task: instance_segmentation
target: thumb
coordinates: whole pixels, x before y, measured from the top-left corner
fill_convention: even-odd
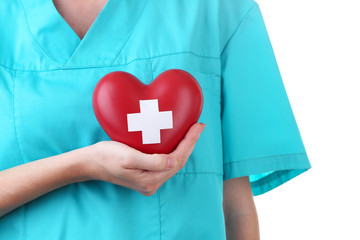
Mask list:
[[[165,154],[147,154],[140,152],[138,152],[134,158],[132,165],[132,168],[142,169],[146,170],[155,171],[161,171],[170,169],[175,167],[176,162],[175,161],[174,157],[170,157],[169,155]]]

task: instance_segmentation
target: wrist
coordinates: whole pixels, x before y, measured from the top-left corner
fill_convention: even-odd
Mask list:
[[[94,160],[96,156],[95,152],[96,152],[92,145],[88,146],[71,151],[69,154],[74,154],[74,160],[70,169],[72,173],[73,178],[73,182],[80,182],[84,181],[93,180],[95,179],[95,167]]]

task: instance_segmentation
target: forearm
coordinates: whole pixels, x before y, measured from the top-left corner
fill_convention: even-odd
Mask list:
[[[87,149],[81,148],[66,153],[38,160],[11,168],[0,172],[0,217],[20,206],[46,193],[65,185],[76,182],[88,180],[86,169],[86,161],[88,157]]]
[[[226,231],[227,240],[258,240],[260,239],[259,228],[258,217],[256,211],[251,211],[253,212],[241,213],[237,214],[236,212],[229,214],[225,217]]]

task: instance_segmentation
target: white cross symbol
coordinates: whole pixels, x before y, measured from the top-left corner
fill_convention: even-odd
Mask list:
[[[138,131],[142,131],[142,143],[146,144],[161,143],[160,136],[160,129],[173,129],[173,124],[172,111],[165,111],[159,112],[158,99],[153,99],[151,100],[139,100],[140,106],[140,113],[135,113],[127,114],[128,131],[131,132]]]

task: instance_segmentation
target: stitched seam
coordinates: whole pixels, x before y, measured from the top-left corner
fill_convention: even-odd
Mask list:
[[[253,9],[255,9],[256,5],[257,6],[259,5],[255,2],[253,2],[253,4],[245,14],[233,32],[221,51],[220,55],[222,55],[222,54],[224,50],[231,40],[235,34],[242,24]]]
[[[28,22],[28,19],[26,11],[24,6],[22,0],[19,0],[21,4],[25,17],[27,28],[28,26],[29,31],[36,42],[43,51],[45,54],[53,64],[57,65],[59,64],[56,64],[53,60],[48,54],[47,52],[39,42],[38,39],[37,39],[32,31]]]
[[[158,199],[158,211],[159,227],[159,239],[161,240],[161,210],[160,195],[160,189],[157,191],[158,195],[157,193]]]
[[[235,161],[223,164],[223,166],[230,165],[234,163],[244,162],[256,160],[254,159],[272,158],[275,157],[281,157],[293,155],[303,155],[307,153],[290,153],[288,154],[284,154],[272,155],[260,157],[247,159]]]
[[[17,131],[15,117],[15,83],[16,71],[14,71],[12,79],[13,82],[11,83],[13,84],[12,89],[12,113],[13,123],[15,135],[16,142],[18,151],[20,158],[22,164],[24,164],[24,162],[20,148]]]
[[[217,57],[207,56],[196,53],[192,51],[181,51],[179,52],[171,53],[159,55],[154,57],[151,57],[151,59],[156,58],[167,56],[175,55],[177,54],[188,53],[199,57],[218,60],[221,58]]]
[[[115,57],[112,62],[111,65],[113,65],[113,64],[117,58],[120,54],[122,50],[126,44],[133,32],[133,30],[129,33],[129,34],[124,42],[116,54]],[[143,14],[145,10],[146,9],[148,4],[149,4],[150,0],[148,0],[145,5],[141,13],[140,14],[139,18],[137,19],[135,25],[134,23],[132,30],[133,28],[134,29],[137,24],[139,21],[143,16]]]
[[[185,172],[179,173],[179,172],[177,173],[173,176],[180,175],[195,175],[206,174],[215,175],[219,175],[223,176],[224,175],[223,173],[213,172]]]
[[[191,51],[182,51],[180,52],[170,53],[147,58],[138,58],[134,59],[129,62],[121,64],[113,65],[90,66],[77,67],[71,68],[62,67],[53,69],[43,70],[32,70],[18,69],[12,68],[3,64],[0,63],[0,66],[7,69],[15,71],[26,72],[46,72],[62,70],[76,70],[92,68],[98,68],[111,67],[124,66],[136,61],[148,60],[151,59],[174,55],[183,54],[190,54],[199,57],[209,59],[217,60],[221,59],[218,57],[214,57],[201,55]]]
[[[153,81],[154,78],[153,73],[152,60],[153,59],[149,59],[150,68],[151,72],[151,78]]]
[[[230,42],[233,38],[235,34],[248,16],[257,5],[258,7],[258,5],[254,0],[253,4],[241,19],[239,23],[227,41],[222,49],[220,53],[220,62],[221,62],[221,58],[224,51]],[[223,101],[222,82],[222,72],[219,74],[221,74],[220,79],[221,77],[220,86],[220,116],[222,122],[223,114]],[[222,150],[224,150],[224,146],[224,142],[222,142]],[[231,163],[226,163],[222,165],[224,167]],[[224,158],[224,151],[223,152],[223,160]],[[223,129],[221,126],[221,130],[223,131]],[[219,64],[221,65],[221,63]]]

